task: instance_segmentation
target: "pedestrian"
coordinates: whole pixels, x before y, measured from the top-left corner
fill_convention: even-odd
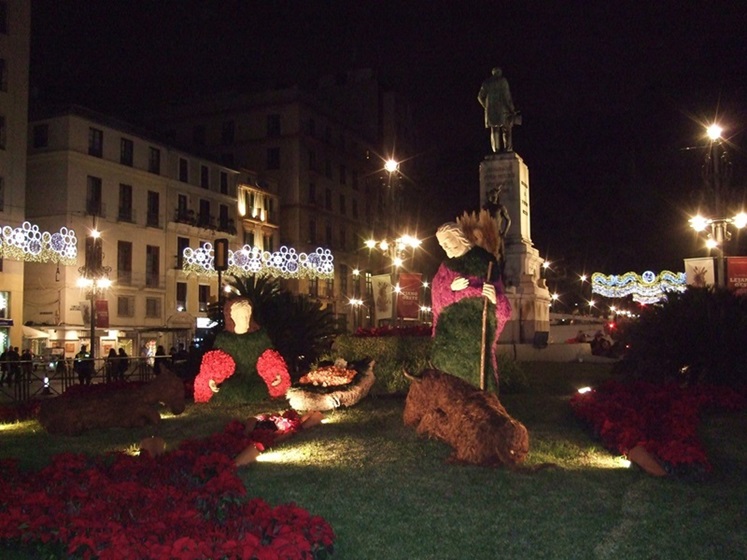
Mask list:
[[[108,355],[106,359],[105,366],[106,383],[110,383],[117,379],[118,366],[118,358],[116,350],[114,348],[110,348]]]
[[[117,380],[124,382],[126,378],[126,374],[129,368],[129,359],[127,354],[124,348],[120,347],[118,355],[119,359],[117,374]]]
[[[75,355],[74,362],[74,371],[78,374],[79,383],[82,385],[90,385],[91,383],[94,371],[93,364],[85,344],[82,344],[79,352]]]
[[[164,347],[162,345],[158,345],[155,355],[154,360],[153,369],[155,375],[159,375],[161,372],[167,358]]]
[[[8,353],[7,358],[9,362],[9,375],[8,384],[10,385],[12,381],[19,382],[21,375],[20,361],[21,359],[18,347],[11,347]]]
[[[33,356],[29,348],[25,348],[21,355],[21,368],[23,373],[23,377],[28,383],[31,379],[33,368]]]
[[[6,348],[0,355],[0,386],[7,381],[8,373],[8,349]],[[10,382],[7,383],[10,385]]]

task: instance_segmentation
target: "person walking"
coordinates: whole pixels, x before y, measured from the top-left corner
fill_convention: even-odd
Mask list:
[[[73,368],[78,377],[80,385],[90,385],[93,377],[94,369],[93,364],[85,344],[81,344],[80,351],[75,355]]]
[[[126,379],[126,375],[129,368],[129,358],[124,348],[120,347],[119,349],[118,358],[119,359],[117,373],[117,379],[123,383]]]
[[[116,380],[117,376],[118,368],[118,356],[116,351],[114,348],[110,348],[108,355],[106,359],[105,366],[106,383],[110,383]]]

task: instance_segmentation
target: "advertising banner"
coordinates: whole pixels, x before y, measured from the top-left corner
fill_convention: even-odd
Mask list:
[[[715,272],[714,259],[711,257],[705,257],[701,258],[694,258],[684,259],[686,278],[686,282],[688,286],[699,287],[713,286],[715,283]]]
[[[109,321],[108,300],[96,300],[95,304],[96,306],[96,328],[109,329]]]
[[[726,257],[727,275],[727,287],[732,290],[738,295],[743,295],[747,294],[747,257],[742,256],[738,257]]]
[[[419,273],[400,273],[399,280],[400,291],[397,297],[397,316],[407,319],[418,319],[420,305],[419,300],[422,283],[422,275]]]
[[[374,304],[374,313],[375,323],[378,327],[380,321],[385,320],[391,320],[393,313],[393,288],[390,275],[386,274],[371,276]]]

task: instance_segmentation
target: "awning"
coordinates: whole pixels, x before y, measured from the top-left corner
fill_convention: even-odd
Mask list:
[[[23,325],[23,338],[30,339],[36,339],[49,338],[48,334],[42,331]]]

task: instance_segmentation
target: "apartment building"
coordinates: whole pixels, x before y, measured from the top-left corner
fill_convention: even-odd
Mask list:
[[[343,323],[352,326],[354,310],[348,305],[351,297],[371,296],[371,275],[389,271],[390,263],[382,256],[365,249],[365,239],[395,237],[404,233],[417,234],[409,224],[401,190],[405,188],[405,176],[411,180],[408,186],[410,199],[415,200],[416,160],[403,161],[417,150],[412,117],[405,104],[392,92],[384,89],[371,71],[366,70],[323,79],[312,88],[296,86],[250,94],[231,93],[193,100],[166,108],[147,120],[147,126],[158,129],[174,144],[205,153],[226,165],[254,169],[275,181],[279,203],[280,243],[301,251],[312,251],[321,246],[334,252],[335,278],[323,279],[312,278],[285,280],[285,287],[295,292],[308,294],[333,311]],[[384,164],[389,158],[402,159],[401,168],[393,173],[385,171]]]
[[[0,231],[9,235],[21,227],[25,218],[26,146],[27,131],[29,46],[30,26],[30,5],[26,0],[0,0]],[[3,234],[0,238],[0,348],[5,349],[8,345],[23,347],[24,267],[24,255],[10,249]]]
[[[124,347],[129,355],[138,355],[144,345],[151,353],[161,344],[166,350],[181,343],[189,345],[209,303],[218,299],[217,275],[184,271],[184,249],[213,245],[216,239],[227,238],[231,246],[239,247],[246,237],[259,236],[262,243],[273,244],[278,226],[269,220],[276,201],[261,185],[256,174],[235,169],[176,148],[127,123],[78,106],[32,116],[29,127],[26,216],[43,230],[56,231],[62,226],[75,232],[78,248],[76,263],[66,265],[53,262],[27,263],[25,321],[49,335],[48,346],[64,348],[69,356],[82,344],[90,344],[93,334],[96,357],[104,355],[110,347]],[[93,275],[111,280],[111,287],[92,292],[89,287],[79,287],[80,278]],[[239,211],[238,193],[242,193],[242,215]],[[93,241],[93,232],[100,233],[100,241]]]

